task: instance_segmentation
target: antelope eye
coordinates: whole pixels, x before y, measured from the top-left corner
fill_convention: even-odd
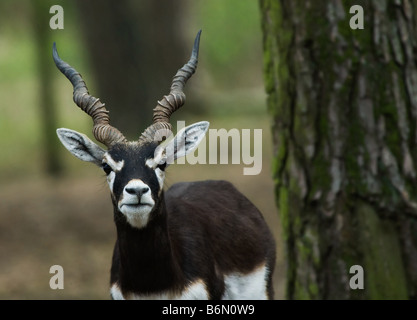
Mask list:
[[[106,175],[110,174],[111,171],[112,173],[112,169],[107,163],[103,163],[102,166],[102,168],[106,174]]]

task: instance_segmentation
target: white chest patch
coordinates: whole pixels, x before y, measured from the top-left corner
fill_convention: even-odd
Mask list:
[[[117,284],[113,284],[110,290],[111,296],[116,300],[208,300],[209,297],[207,292],[205,283],[201,280],[197,280],[191,284],[181,293],[175,293],[168,291],[154,294],[144,295],[132,294],[128,294],[124,296],[121,291]]]

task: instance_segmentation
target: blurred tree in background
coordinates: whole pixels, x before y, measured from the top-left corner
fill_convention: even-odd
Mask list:
[[[57,126],[56,105],[55,100],[54,87],[52,79],[52,72],[54,72],[54,66],[51,62],[51,38],[51,30],[48,22],[51,16],[48,9],[57,2],[49,0],[45,1],[31,2],[33,11],[32,19],[32,23],[34,27],[34,33],[36,37],[36,43],[39,88],[39,97],[40,117],[42,124],[43,141],[42,145],[45,162],[44,169],[49,175],[56,176],[62,171],[61,161],[59,155],[60,146],[55,134]]]
[[[172,79],[178,69],[187,62],[192,49],[193,37],[184,43],[181,22],[183,9],[183,1],[162,0],[158,1],[108,0],[77,0],[76,4],[79,12],[82,31],[80,35],[85,41],[85,48],[87,49],[97,86],[96,96],[100,96],[102,101],[106,103],[111,115],[118,114],[111,118],[112,124],[121,130],[130,139],[138,138],[140,134],[152,122],[152,110],[163,95],[168,94]]]
[[[55,133],[56,127],[67,127],[91,136],[91,118],[73,104],[71,83],[56,69],[52,59],[52,43],[56,42],[60,56],[82,73],[91,94],[101,99],[109,109],[112,122],[134,140],[151,121],[151,111],[161,97],[168,92],[173,75],[188,60],[195,35],[199,29],[203,29],[198,70],[186,85],[187,104],[171,118],[175,129],[176,119],[191,122],[209,120],[212,128],[263,129],[262,173],[256,176],[243,176],[241,165],[185,165],[171,168],[167,184],[183,181],[228,178],[258,206],[273,229],[277,240],[277,267],[275,273],[276,298],[282,298],[282,261],[279,222],[274,204],[270,166],[269,119],[266,112],[264,86],[262,80],[262,39],[258,2],[251,0],[240,0],[122,1],[14,0],[1,0],[0,5],[0,143],[2,150],[0,154],[0,259],[0,299],[108,299],[108,263],[114,243],[111,206],[103,172],[71,156],[60,143]],[[48,268],[57,263],[65,267],[65,290],[50,290]],[[64,11],[64,29],[54,30],[49,27],[51,5],[61,5]],[[64,173],[57,179],[49,179],[56,175],[55,165],[64,167]],[[129,103],[130,110],[125,109],[126,104],[117,98],[118,94]]]
[[[203,30],[197,74],[188,82],[186,87],[187,107],[173,116],[173,121],[204,113],[209,116],[220,116],[225,119],[231,116],[249,114],[265,116],[263,102],[262,69],[259,64],[262,55],[260,21],[257,3],[251,0],[222,0],[140,1],[124,0],[117,2],[111,1],[19,0],[2,0],[0,4],[0,93],[2,100],[3,115],[0,119],[0,144],[8,150],[0,158],[1,176],[11,176],[47,172],[54,174],[62,161],[56,151],[64,152],[55,134],[56,127],[64,126],[90,134],[91,130],[91,119],[77,109],[72,101],[72,89],[70,83],[56,68],[51,57],[52,42],[56,42],[61,58],[68,62],[82,74],[92,95],[101,98],[110,111],[111,122],[122,130],[130,138],[135,139],[151,121],[152,110],[161,97],[168,93],[173,75],[188,60],[195,35],[199,29]],[[48,22],[53,15],[48,11],[51,5],[61,5],[64,11],[64,30],[51,30]]]
[[[386,299],[417,298],[417,181],[416,177],[417,159],[416,151],[417,128],[417,56],[416,3],[407,0],[385,1],[359,0],[354,3],[363,6],[365,18],[365,29],[350,29],[350,13],[351,1],[290,1],[260,0],[264,37],[265,79],[270,114],[273,118],[273,133],[275,149],[274,175],[277,201],[283,226],[287,250],[287,298],[292,299]],[[355,264],[364,268],[364,290],[352,290],[349,285],[350,269]]]
[[[172,78],[178,69],[188,61],[195,35],[199,29],[203,29],[200,54],[200,64],[197,71],[200,81],[206,76],[205,91],[209,93],[215,90],[226,90],[235,89],[239,86],[259,86],[261,78],[259,63],[261,56],[261,46],[259,16],[255,3],[248,1],[203,1],[181,0],[142,1],[124,0],[116,2],[111,0],[76,0],[82,28],[80,38],[84,39],[97,88],[98,94],[109,108],[112,123],[131,138],[136,138],[152,121],[152,110],[163,96],[169,92]],[[211,109],[206,107],[214,102],[213,94],[208,94],[201,98],[190,87],[197,84],[191,81],[187,85],[186,95],[193,101],[192,107],[182,109],[180,116],[189,113],[200,113]],[[247,62],[236,69],[240,61]],[[242,32],[236,33],[236,26]],[[210,70],[207,74],[202,70]],[[235,110],[231,107],[229,113]],[[179,115],[175,114],[174,119]]]

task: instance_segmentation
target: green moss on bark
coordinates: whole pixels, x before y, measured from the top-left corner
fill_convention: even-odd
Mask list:
[[[417,291],[417,283],[410,284],[408,280],[416,278],[411,259],[403,259],[405,253],[417,255],[417,241],[397,232],[409,226],[408,218],[403,218],[404,208],[411,208],[407,200],[407,191],[411,201],[417,199],[417,188],[413,174],[417,157],[412,151],[416,149],[417,125],[417,94],[411,85],[417,78],[417,43],[410,41],[417,32],[412,22],[416,5],[404,0],[379,2],[375,0],[358,0],[356,4],[362,5],[365,11],[365,30],[352,30],[349,26],[351,1],[288,1],[260,0],[263,17],[265,84],[268,95],[268,109],[273,119],[274,155],[273,169],[277,200],[288,252],[287,296],[292,299],[402,299]],[[365,269],[365,290],[355,291],[349,289],[349,268],[357,263]]]
[[[360,238],[359,244],[363,249],[363,266],[365,274],[365,289],[367,298],[376,300],[385,299],[408,299],[406,277],[397,230],[391,222],[379,218],[374,208],[361,202],[357,207],[357,213],[359,220],[358,229],[358,234]]]

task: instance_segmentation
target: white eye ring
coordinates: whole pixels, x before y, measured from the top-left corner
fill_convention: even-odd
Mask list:
[[[166,164],[167,158],[165,152],[165,147],[164,145],[160,145],[158,146],[157,146],[154,152],[154,156],[153,157],[146,160],[146,165],[150,168],[155,170],[158,166]]]
[[[104,156],[103,161],[103,163],[105,163],[111,167],[114,172],[116,172],[121,171],[124,165],[124,160],[118,161],[113,160],[113,159],[107,152]]]
[[[155,172],[160,188],[160,192],[163,188],[165,175],[165,171],[161,169],[158,166],[155,170]]]
[[[156,158],[151,158],[147,159],[145,165],[154,170],[159,167],[162,166],[166,167],[166,158],[164,157],[157,162],[155,159]]]

